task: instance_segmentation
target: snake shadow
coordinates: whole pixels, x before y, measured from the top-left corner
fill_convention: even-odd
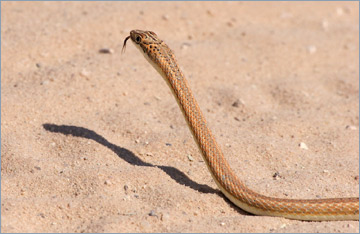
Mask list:
[[[44,129],[50,132],[59,133],[66,135],[71,135],[71,136],[84,138],[92,140],[110,149],[120,158],[132,165],[159,168],[171,177],[175,181],[179,184],[187,186],[199,192],[204,193],[208,193],[217,194],[222,197],[228,202],[231,207],[241,213],[245,214],[249,214],[236,206],[229,200],[218,190],[212,188],[207,185],[198,183],[192,180],[182,172],[177,169],[173,167],[160,165],[156,165],[149,163],[145,162],[134,154],[133,152],[122,147],[116,145],[110,142],[100,135],[93,131],[86,128],[82,127],[67,125],[58,125],[47,123],[42,125]]]
[[[145,162],[137,156],[131,151],[116,145],[110,142],[100,135],[94,131],[81,127],[65,125],[58,125],[46,123],[47,124],[43,124],[44,129],[51,132],[60,133],[77,137],[80,137],[93,140],[98,143],[108,148],[114,152],[120,158],[132,165],[148,167],[160,168],[162,170],[178,183],[189,187],[202,193],[219,193],[218,191],[212,188],[207,185],[197,183],[193,181],[187,176],[184,173],[173,167],[166,166],[160,165],[156,165],[149,163]]]

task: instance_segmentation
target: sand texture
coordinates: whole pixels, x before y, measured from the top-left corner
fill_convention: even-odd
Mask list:
[[[354,2],[73,2],[1,2],[1,232],[359,232],[359,221],[319,222],[305,222],[272,217],[253,216],[234,206],[221,194],[206,167],[178,106],[167,85],[133,45],[129,43],[124,54],[120,53],[123,41],[132,29],[152,30],[172,48],[214,135],[235,172],[252,189],[265,195],[286,198],[359,197],[359,4]]]

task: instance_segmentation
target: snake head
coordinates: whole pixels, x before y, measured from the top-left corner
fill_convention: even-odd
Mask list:
[[[130,33],[130,37],[135,44],[141,44],[139,43],[147,44],[151,44],[158,43],[159,39],[155,33],[151,31],[136,30],[132,30]]]
[[[137,47],[143,51],[145,53],[150,56],[151,51],[154,50],[158,49],[158,44],[162,43],[162,39],[161,41],[154,32],[150,31],[137,30],[133,30],[130,32],[130,36],[129,36],[125,38],[122,51],[124,52],[125,50],[127,40],[130,39],[135,45]]]

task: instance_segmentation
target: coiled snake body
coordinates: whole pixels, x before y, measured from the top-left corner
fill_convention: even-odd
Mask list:
[[[215,139],[207,125],[206,121],[188,85],[186,80],[177,63],[173,51],[152,31],[132,30],[129,36],[125,39],[123,49],[126,47],[126,41],[130,38],[145,57],[163,77],[172,91],[183,113],[189,127],[206,163],[207,166],[215,182],[225,196],[240,208],[250,213],[258,215],[277,216],[285,217],[290,219],[307,220],[359,220],[359,198],[341,198],[319,199],[289,199],[275,198],[262,195],[250,189],[238,178],[230,167]]]

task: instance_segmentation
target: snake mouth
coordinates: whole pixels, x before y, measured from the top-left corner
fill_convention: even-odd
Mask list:
[[[131,38],[131,36],[129,36],[125,38],[122,49],[122,53],[124,53],[126,48],[126,43],[129,38]]]

